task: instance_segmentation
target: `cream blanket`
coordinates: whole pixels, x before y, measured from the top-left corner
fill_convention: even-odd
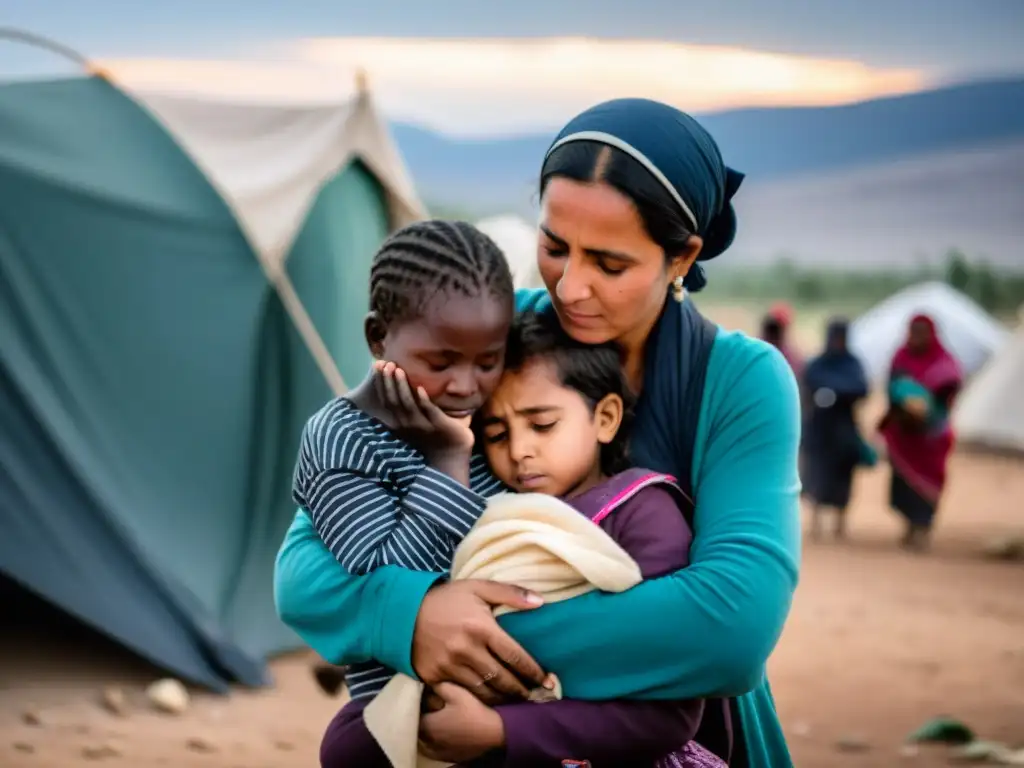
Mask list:
[[[556,498],[539,494],[504,494],[491,498],[484,513],[456,550],[451,571],[453,579],[483,579],[518,585],[541,594],[548,603],[569,599],[596,589],[609,592],[625,591],[642,581],[640,569],[628,554],[591,520]],[[418,754],[418,731],[423,684],[400,673],[395,676],[363,711],[366,726],[395,768],[441,768],[451,765],[427,759]],[[513,609],[497,608],[494,614],[498,615]]]

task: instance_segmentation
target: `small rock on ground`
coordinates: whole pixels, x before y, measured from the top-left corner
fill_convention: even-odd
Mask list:
[[[867,740],[858,735],[847,735],[837,740],[835,747],[842,752],[863,752],[868,751],[871,747]]]
[[[100,702],[103,708],[112,714],[122,717],[128,714],[128,708],[126,695],[122,689],[114,687],[109,687],[102,690]]]
[[[211,742],[205,739],[198,737],[192,737],[186,741],[186,747],[189,751],[206,754],[216,752],[216,746]]]
[[[21,718],[23,723],[29,726],[36,727],[40,727],[42,724],[42,719],[40,714],[34,710],[27,710],[22,713]]]
[[[94,761],[117,757],[121,755],[120,750],[110,744],[89,745],[82,749],[80,754],[86,760]]]
[[[179,680],[168,678],[152,683],[146,690],[146,696],[150,703],[158,710],[167,714],[180,715],[187,711],[190,703],[190,697],[188,691]]]

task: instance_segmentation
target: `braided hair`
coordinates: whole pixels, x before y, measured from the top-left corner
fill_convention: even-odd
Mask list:
[[[615,437],[607,444],[601,445],[600,462],[602,473],[610,477],[631,467],[628,457],[628,447],[634,416],[636,397],[630,388],[622,370],[622,350],[618,344],[610,341],[595,345],[585,344],[574,339],[564,330],[553,312],[524,312],[513,323],[506,348],[505,371],[521,371],[529,361],[542,358],[553,364],[562,385],[579,393],[593,411],[601,400],[613,393],[622,399],[623,409],[621,422]]]
[[[414,223],[395,232],[383,243],[373,259],[370,274],[370,311],[376,314],[385,327],[396,321],[414,319],[422,312],[428,302],[439,294],[453,292],[472,297],[488,294],[498,299],[511,301],[514,293],[513,283],[507,260],[498,246],[486,235],[471,224],[459,221],[428,220]]]

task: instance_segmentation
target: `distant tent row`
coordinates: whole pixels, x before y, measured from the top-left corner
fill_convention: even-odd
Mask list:
[[[368,94],[360,89],[346,102],[312,106],[260,103],[123,89],[113,77],[91,75],[0,83],[0,573],[183,679],[220,689],[228,682],[265,683],[265,657],[301,644],[276,618],[272,593],[273,558],[295,510],[289,491],[298,435],[306,418],[333,393],[364,376],[369,361],[362,334],[370,258],[389,230],[424,215],[407,173]]]
[[[1017,332],[1012,333],[970,299],[944,283],[930,282],[911,287],[889,298],[853,322],[850,329],[850,347],[864,364],[871,379],[880,385],[887,380],[890,364],[897,347],[904,342],[910,320],[915,314],[926,313],[935,321],[943,343],[960,362],[967,377],[967,384],[954,409],[953,418],[959,442],[966,448],[1024,453],[1024,353],[1024,314]]]

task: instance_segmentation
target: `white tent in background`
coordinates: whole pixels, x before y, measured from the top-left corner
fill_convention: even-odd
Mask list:
[[[1011,341],[980,372],[961,396],[954,410],[953,419],[959,440],[969,447],[1001,451],[1024,453],[1024,342],[1024,312],[1022,312],[1022,322]]]
[[[537,256],[537,228],[516,215],[501,215],[480,220],[475,224],[478,228],[494,240],[504,253],[508,261],[516,289],[544,287],[536,264]]]
[[[850,348],[862,361],[870,378],[876,382],[886,380],[894,353],[905,340],[910,319],[918,313],[928,314],[935,322],[942,342],[957,359],[968,376],[982,368],[991,356],[1000,351],[1010,338],[1010,332],[969,298],[942,282],[928,282],[908,288],[890,297],[851,323],[849,336]]]

